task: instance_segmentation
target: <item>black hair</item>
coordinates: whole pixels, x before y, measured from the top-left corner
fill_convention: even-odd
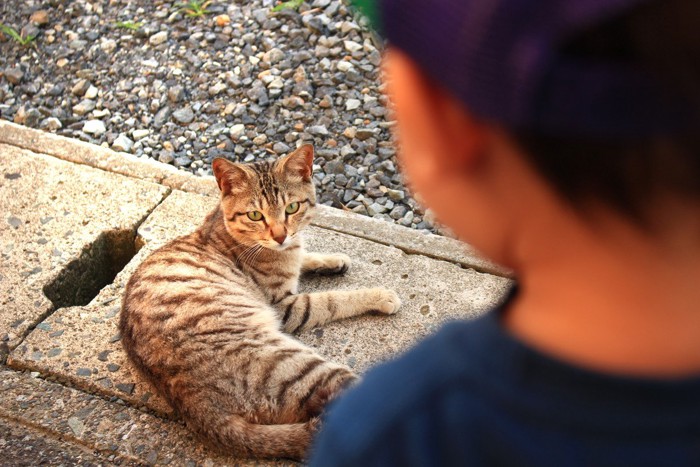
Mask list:
[[[653,136],[632,140],[598,139],[547,135],[530,130],[516,130],[512,132],[516,142],[536,169],[567,199],[576,207],[582,208],[592,201],[602,202],[641,224],[648,224],[650,220],[650,203],[660,195],[670,195],[700,203],[700,127],[689,131],[671,136]],[[668,89],[680,93],[700,115],[700,4],[697,0],[656,0],[636,9],[628,14],[586,32],[573,39],[562,52],[594,59],[629,61],[649,72]]]

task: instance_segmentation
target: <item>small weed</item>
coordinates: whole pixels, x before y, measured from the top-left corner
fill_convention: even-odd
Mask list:
[[[197,0],[190,0],[189,2],[176,5],[178,7],[177,11],[182,11],[186,15],[190,17],[200,17],[211,12],[206,8],[213,2],[210,0],[205,1]]]
[[[0,23],[0,31],[5,34],[9,36],[22,46],[36,45],[33,42],[36,38],[35,34],[24,37],[20,34],[13,28]]]
[[[281,11],[285,9],[297,9],[303,4],[304,0],[290,0],[281,3],[272,8],[271,12],[277,12]]]
[[[115,23],[116,27],[121,29],[136,30],[140,29],[143,25],[143,23],[141,22],[135,22],[131,20],[127,20],[129,21],[119,21]]]

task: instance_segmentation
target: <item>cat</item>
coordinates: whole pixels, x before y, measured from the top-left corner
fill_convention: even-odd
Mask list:
[[[195,232],[172,241],[146,257],[130,278],[125,291],[120,318],[122,342],[130,361],[184,419],[189,428],[220,450],[240,457],[304,459],[324,406],[357,378],[348,367],[331,362],[289,335],[331,321],[374,311],[393,315],[400,306],[400,298],[391,290],[379,288],[297,294],[299,273],[343,274],[352,263],[347,255],[308,253],[303,249],[300,233],[311,221],[316,199],[311,176],[314,152],[312,145],[303,145],[290,154],[274,161],[238,165],[220,157],[211,163],[221,194],[220,202]]]

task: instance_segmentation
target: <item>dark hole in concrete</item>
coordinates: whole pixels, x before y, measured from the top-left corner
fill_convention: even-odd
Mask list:
[[[135,230],[113,230],[102,233],[94,242],[83,249],[79,258],[67,264],[54,281],[46,285],[43,290],[44,294],[53,304],[55,308],[87,305],[100,291],[104,287],[112,282],[116,276],[136,254],[141,246],[135,240]]]

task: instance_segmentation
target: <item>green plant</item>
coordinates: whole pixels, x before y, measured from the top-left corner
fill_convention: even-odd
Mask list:
[[[127,20],[129,21],[119,21],[115,23],[116,27],[118,28],[132,30],[136,30],[140,29],[143,25],[143,23],[141,22],[135,22],[131,20]]]
[[[14,39],[16,42],[23,46],[34,45],[33,42],[36,38],[36,35],[28,35],[24,37],[20,34],[13,28],[0,23],[0,31]]]
[[[274,12],[278,12],[284,9],[297,9],[303,4],[304,0],[290,0],[281,3],[275,6],[271,11]]]
[[[176,5],[179,9],[176,11],[181,11],[185,13],[188,17],[200,17],[206,14],[210,13],[210,11],[206,9],[212,2],[211,0],[202,1],[200,0],[190,0],[189,2]]]

